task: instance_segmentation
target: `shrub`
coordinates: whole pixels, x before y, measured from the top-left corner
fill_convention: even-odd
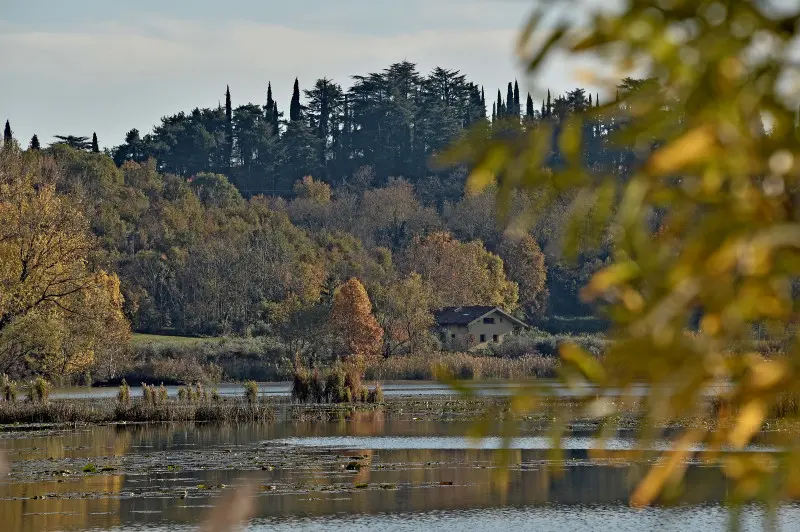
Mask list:
[[[196,400],[201,403],[205,403],[208,402],[208,393],[199,381],[195,386],[194,393]]]
[[[123,379],[118,391],[117,398],[118,403],[126,406],[130,404],[130,388],[126,381]]]
[[[318,368],[314,368],[310,380],[310,391],[311,399],[316,403],[322,403],[325,398],[325,384]]]
[[[251,380],[252,381],[248,381],[244,384],[245,396],[248,404],[254,404],[258,402],[258,386],[256,382]]]
[[[350,364],[346,366],[345,373],[345,388],[351,391],[350,392],[351,400],[360,400],[362,388],[362,377],[360,369],[355,364]]]
[[[184,387],[180,387],[178,390],[178,400],[181,402],[187,402],[189,399],[187,389]]]
[[[168,392],[166,388],[162,383],[159,387],[158,391],[158,395],[159,403],[163,404],[167,402],[168,400]]]
[[[293,366],[293,374],[291,395],[293,399],[301,403],[309,402],[309,399],[311,395],[311,389],[310,376],[308,371],[302,363],[297,358]]]
[[[367,403],[369,398],[369,391],[366,386],[362,386],[359,391],[358,396],[358,401],[363,403]]]
[[[346,374],[341,364],[337,362],[331,369],[328,374],[325,383],[325,395],[328,402],[333,403],[340,403],[346,401],[346,388],[345,384],[346,378]]]
[[[30,402],[41,404],[47,404],[49,400],[50,384],[43,377],[39,376],[29,385],[28,398]]]
[[[367,402],[372,403],[384,403],[384,393],[380,383],[376,383],[373,389],[369,391]]]
[[[3,400],[10,402],[16,402],[17,398],[17,386],[16,382],[11,379],[8,375],[4,374],[0,377],[0,386]]]
[[[155,391],[153,387],[146,384],[147,383],[141,383],[142,393],[142,400],[145,404],[150,405],[155,405]]]

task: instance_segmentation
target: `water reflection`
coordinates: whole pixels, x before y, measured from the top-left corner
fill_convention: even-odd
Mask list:
[[[626,458],[631,441],[619,435],[612,440],[612,452],[601,462],[591,460],[592,439],[578,436],[567,439],[566,466],[561,475],[554,475],[545,438],[536,427],[523,427],[522,443],[508,453],[509,467],[506,479],[498,475],[500,456],[491,442],[476,449],[463,438],[468,423],[384,418],[380,412],[359,414],[337,422],[285,422],[268,425],[219,426],[186,424],[100,426],[66,430],[45,430],[37,433],[1,434],[0,447],[8,453],[12,471],[8,480],[0,481],[0,513],[4,518],[1,530],[26,531],[120,529],[176,530],[199,523],[224,489],[239,486],[248,479],[259,486],[252,530],[429,530],[445,526],[455,530],[477,529],[618,530],[660,530],[665,522],[673,522],[678,530],[723,530],[727,514],[719,508],[728,488],[719,469],[691,463],[686,481],[693,488],[678,501],[690,507],[650,509],[636,514],[625,506],[632,488],[645,469]],[[786,506],[782,520],[800,525],[798,507]],[[80,469],[90,461],[108,470],[84,474]],[[747,517],[755,524],[760,510],[753,508]]]

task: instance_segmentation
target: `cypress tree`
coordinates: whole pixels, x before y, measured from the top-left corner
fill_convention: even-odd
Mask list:
[[[519,88],[517,80],[515,80],[514,85],[514,108],[516,116],[519,117],[521,113],[521,105]]]
[[[232,107],[231,96],[229,86],[226,86],[225,122],[225,149],[223,165],[225,168],[230,169],[233,149],[233,136],[232,113]]]
[[[596,93],[595,102],[595,106],[599,108],[600,107],[599,98],[599,93]]]
[[[40,150],[41,146],[37,135],[35,133],[30,140],[29,149],[32,150]]]
[[[493,103],[492,110],[492,122],[494,122],[497,120],[497,116],[496,103]]]
[[[280,113],[278,109],[277,104],[275,101],[273,107],[272,123],[276,134],[279,133],[280,119]]]
[[[593,102],[592,96],[590,93],[588,101],[588,106],[590,109],[594,107]]]
[[[6,144],[10,144],[13,139],[13,136],[9,121],[7,120],[5,124],[4,132],[3,137],[4,141],[4,145]]]
[[[547,92],[547,96],[546,113],[547,117],[551,117],[552,115],[551,94],[549,88]]]
[[[533,101],[531,96],[529,92],[527,96],[526,107],[526,116],[531,119],[534,115]]]
[[[96,133],[97,132],[95,132],[92,137],[92,141],[91,152],[94,153],[100,153],[98,139]]]
[[[500,91],[498,88],[497,97],[497,111],[496,109],[497,119],[502,118],[503,114],[502,113],[502,96]]]
[[[271,86],[271,82],[268,82],[267,100],[265,107],[265,116],[268,122],[272,122],[273,111],[273,107],[275,103],[273,98]]]
[[[484,110],[484,114],[485,113],[486,105],[484,88],[482,85],[481,90],[481,104]]]
[[[299,84],[297,77],[294,84],[293,92],[291,100],[290,109],[290,121],[294,122],[300,119],[301,115]]]
[[[514,96],[513,85],[510,81],[508,84],[506,102],[505,101],[506,108],[506,112],[503,114],[510,116],[514,115],[514,106],[515,108],[514,100]]]
[[[546,116],[546,112],[545,101],[543,98],[542,103],[542,104],[540,112],[541,118],[543,118]]]

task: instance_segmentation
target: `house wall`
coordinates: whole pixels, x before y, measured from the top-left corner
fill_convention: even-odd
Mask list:
[[[493,336],[497,334],[498,338],[497,343],[502,343],[505,335],[514,331],[514,323],[496,312],[491,315],[486,317],[492,317],[496,320],[494,324],[489,324],[483,323],[483,318],[477,320],[469,325],[469,334],[474,337],[475,343],[471,348],[478,349],[488,346],[490,343],[494,343]],[[485,336],[485,342],[480,342],[481,334]]]
[[[490,344],[494,342],[493,338],[496,334],[498,337],[497,343],[502,343],[505,336],[514,331],[516,324],[500,314],[496,312],[485,317],[494,317],[495,323],[491,324],[483,323],[483,317],[466,326],[450,325],[442,328],[447,340],[447,344],[449,348],[457,350],[461,349],[470,350],[485,348]],[[485,338],[485,342],[480,342],[480,336],[483,334]]]

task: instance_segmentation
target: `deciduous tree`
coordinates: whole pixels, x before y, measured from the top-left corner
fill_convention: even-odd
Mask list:
[[[378,355],[381,350],[384,331],[379,325],[372,312],[372,305],[364,287],[358,279],[352,278],[337,289],[334,296],[330,322],[333,331],[341,340],[344,355],[354,357],[361,360]]]

